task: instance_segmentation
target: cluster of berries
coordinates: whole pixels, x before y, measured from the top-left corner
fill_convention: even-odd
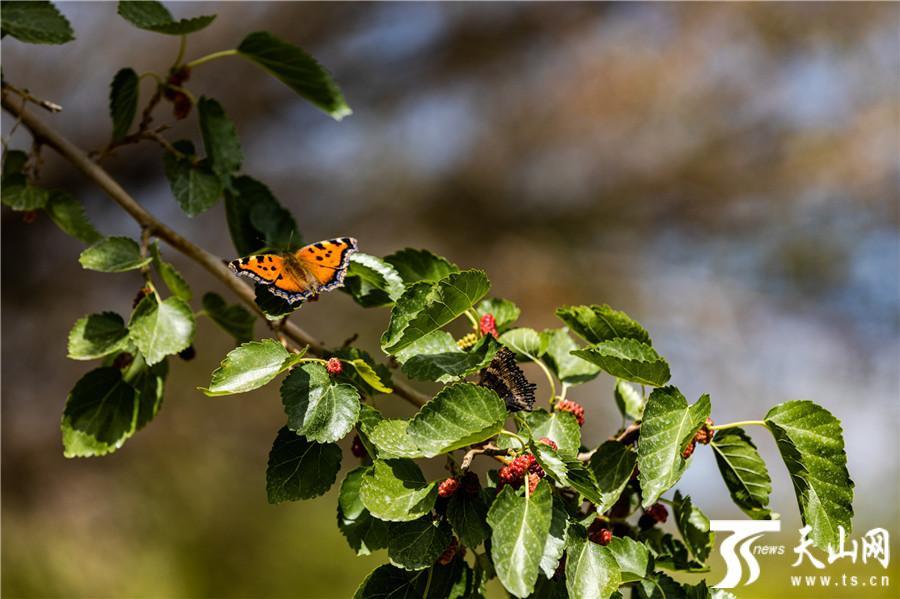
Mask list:
[[[655,503],[646,509],[644,513],[640,518],[638,522],[638,525],[641,530],[647,530],[659,523],[666,523],[668,516],[668,511],[665,506],[659,503]]]
[[[438,487],[438,495],[442,498],[450,498],[461,488],[467,495],[472,496],[477,494],[480,490],[480,483],[477,475],[472,472],[467,472],[461,477],[449,477],[440,483]]]
[[[583,426],[585,420],[584,409],[580,404],[569,400],[562,400],[557,402],[554,409],[557,411],[564,411],[572,413],[575,417],[580,427]]]
[[[182,91],[174,88],[180,88],[184,82],[188,80],[190,76],[190,70],[187,66],[183,66],[178,69],[172,71],[167,79],[167,86],[164,93],[166,99],[173,103],[173,111],[174,117],[178,120],[182,120],[188,116],[192,107],[192,102],[188,95]]]
[[[489,313],[482,316],[479,324],[482,335],[493,335],[495,338],[499,336],[496,326],[496,322],[495,317]]]
[[[697,442],[705,445],[710,443],[715,433],[709,428],[715,424],[711,418],[707,418],[705,423],[697,432],[692,440],[682,453],[682,457],[686,460],[691,457],[695,449]]]
[[[499,478],[499,483],[498,488],[502,488],[505,485],[510,485],[514,488],[519,488],[527,476],[529,494],[533,493],[538,483],[545,475],[543,468],[538,464],[533,454],[523,454],[515,458],[507,465],[501,468],[498,474]]]

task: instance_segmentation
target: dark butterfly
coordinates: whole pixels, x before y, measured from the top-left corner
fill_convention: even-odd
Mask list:
[[[536,384],[528,382],[523,372],[516,363],[515,353],[503,346],[496,354],[488,366],[480,371],[479,385],[492,389],[505,401],[510,411],[531,411],[535,402],[535,394]]]

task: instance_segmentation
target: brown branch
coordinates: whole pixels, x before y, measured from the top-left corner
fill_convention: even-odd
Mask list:
[[[460,469],[464,472],[468,470],[473,460],[476,455],[487,455],[504,464],[508,462],[500,457],[505,455],[509,452],[505,449],[501,449],[493,445],[489,444],[483,446],[470,448],[466,453],[460,465]]]
[[[228,287],[237,297],[257,314],[264,316],[256,303],[253,289],[234,276],[219,257],[194,244],[158,220],[148,212],[133,198],[100,166],[90,159],[86,153],[34,115],[12,100],[4,82],[2,93],[2,107],[20,120],[30,131],[33,137],[51,147],[97,185],[116,203],[123,209],[146,231],[197,263]],[[322,356],[326,350],[324,345],[294,323],[285,322],[282,327],[283,333],[294,342],[307,346],[312,354]],[[401,382],[395,382],[393,386],[395,394],[416,406],[422,407],[430,398]]]

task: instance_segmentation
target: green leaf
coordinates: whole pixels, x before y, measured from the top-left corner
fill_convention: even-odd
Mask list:
[[[601,493],[592,469],[585,466],[581,461],[576,458],[568,458],[566,461],[566,467],[567,471],[566,476],[568,484],[582,495],[586,499],[596,505],[603,503],[604,499]]]
[[[188,284],[185,280],[172,264],[162,260],[157,243],[153,243],[150,247],[150,251],[154,266],[160,275],[168,289],[178,298],[186,302],[192,300],[192,292]]]
[[[493,391],[484,387],[468,383],[459,383],[444,388],[430,401],[424,405],[409,424],[408,433],[413,441],[423,452],[426,457],[432,457],[487,440],[498,433],[506,420],[507,414],[505,402]]]
[[[121,371],[117,368],[103,367],[91,371],[79,380],[68,396],[62,419],[61,428],[65,457],[83,457],[104,455],[116,451],[136,430],[137,403],[134,389],[123,380]]]
[[[520,355],[535,360],[541,357],[547,349],[547,339],[542,338],[540,334],[533,329],[527,328],[514,328],[502,334],[499,339],[500,343]]]
[[[367,434],[370,442],[376,447],[378,456],[382,459],[399,458],[415,458],[424,457],[423,453],[408,433],[409,421],[396,419],[389,419],[380,421],[367,430]]]
[[[621,581],[618,563],[608,548],[592,542],[587,539],[583,528],[579,526],[572,526],[569,533],[565,571],[567,588],[570,599],[594,598],[601,599],[609,598],[617,589]]]
[[[607,511],[615,504],[632,475],[637,461],[637,455],[622,443],[610,440],[603,443],[591,457],[590,462],[590,468],[593,472],[603,501],[597,505],[597,511],[601,513]]]
[[[420,469],[413,461],[407,459],[379,460],[374,461],[372,471],[366,474],[359,492],[364,505],[375,517],[387,521],[409,521],[414,520],[430,512],[437,497],[437,488],[435,483],[427,483]]]
[[[206,389],[201,389],[208,397],[246,392],[263,386],[301,360],[303,353],[290,353],[275,339],[266,339],[261,341],[254,341],[243,344],[228,353],[220,365],[212,374],[210,386]]]
[[[710,553],[714,542],[715,534],[710,531],[710,522],[707,516],[698,508],[694,506],[689,496],[683,496],[676,490],[672,505],[677,527],[685,544],[695,558],[701,562],[705,562]]]
[[[109,109],[113,124],[112,140],[119,141],[126,136],[135,116],[137,109],[139,89],[138,87],[139,81],[137,73],[132,68],[123,68],[117,72],[111,84],[109,103]]]
[[[690,406],[677,388],[670,386],[656,389],[651,393],[646,405],[637,446],[637,454],[640,486],[643,494],[643,507],[654,504],[661,494],[673,486],[680,478],[686,468],[687,462],[681,454],[710,414],[710,403],[708,395],[704,395],[694,404]]]
[[[617,406],[624,417],[634,420],[639,420],[643,417],[644,403],[642,395],[627,382],[622,380],[617,380],[614,395]]]
[[[189,305],[179,298],[171,297],[160,303],[153,294],[142,299],[132,314],[128,327],[130,337],[146,359],[147,365],[153,365],[169,355],[176,354],[190,346],[194,337],[196,325],[193,313]]]
[[[148,368],[145,364],[134,377],[130,383],[135,390],[138,404],[136,427],[138,431],[151,422],[160,410],[162,404],[165,380],[168,373],[168,366],[165,360]],[[134,361],[142,360],[139,354]]]
[[[560,381],[573,385],[583,383],[593,379],[599,374],[601,368],[574,355],[570,352],[579,348],[572,339],[565,328],[545,330],[541,335],[546,346],[546,352],[543,359]]]
[[[440,281],[449,275],[460,272],[459,268],[444,258],[436,255],[427,250],[419,250],[407,248],[384,258],[385,261],[393,266],[407,285],[422,281],[433,283]]]
[[[28,160],[28,154],[23,151],[10,149],[4,152],[2,166],[2,175],[6,177],[11,175],[22,174]]]
[[[138,0],[134,1],[120,1],[118,5],[118,14],[138,28],[168,35],[186,35],[204,29],[215,19],[217,15],[209,15],[187,18],[176,21],[171,14],[161,3],[154,0]]]
[[[150,263],[151,257],[142,257],[139,245],[133,240],[127,237],[108,237],[93,244],[81,253],[79,260],[83,268],[103,272],[121,272],[140,268]]]
[[[557,444],[558,452],[561,456],[572,457],[576,456],[581,446],[581,429],[575,417],[569,412],[557,412],[549,413],[544,410],[537,410],[525,415],[526,421],[532,431],[532,436],[536,441],[546,436]]]
[[[311,440],[322,443],[337,441],[347,435],[356,423],[360,411],[359,395],[354,386],[347,384],[335,384],[324,367],[316,363],[308,363],[294,369],[281,385],[281,396],[290,429]]]
[[[616,377],[626,380],[657,387],[665,384],[671,378],[668,364],[652,347],[634,339],[612,339],[580,350],[576,350],[571,353],[599,366],[608,373]]]
[[[68,357],[77,360],[88,360],[103,357],[121,350],[128,343],[128,331],[121,316],[113,312],[105,312],[98,314],[92,314],[78,320],[70,332],[68,338]]]
[[[388,539],[388,524],[373,517],[364,506],[359,495],[360,488],[365,474],[372,468],[368,466],[360,466],[347,474],[340,488],[338,503],[338,527],[358,556],[367,555],[373,551],[387,547]]]
[[[27,1],[16,1],[4,0],[0,12],[0,20],[3,34],[8,34],[19,40],[27,43],[42,44],[62,44],[75,39],[74,33],[68,21],[51,2],[31,0]]]
[[[351,295],[357,303],[364,307],[371,307],[389,305],[396,301],[404,293],[404,286],[403,281],[393,266],[381,259],[367,254],[357,252],[350,255],[348,269],[345,277],[343,290]]]
[[[292,215],[281,206],[264,184],[248,176],[241,176],[231,180],[231,189],[225,192],[226,215],[232,240],[238,253],[243,256],[268,248],[288,250],[295,244],[300,244],[302,240]],[[268,296],[276,297],[268,292],[264,293]]]
[[[202,96],[197,105],[199,122],[205,150],[212,172],[216,174],[224,181],[229,181],[233,173],[240,169],[243,158],[240,144],[234,124],[226,115],[223,108],[216,100]]]
[[[272,504],[316,497],[326,492],[335,481],[339,470],[342,456],[340,447],[332,443],[319,443],[311,442],[283,426],[279,431],[270,452],[266,474],[268,502]]]
[[[254,325],[256,318],[253,314],[238,304],[228,305],[222,297],[212,292],[203,295],[202,302],[203,308],[207,316],[228,333],[234,337],[238,344],[252,341]]]
[[[540,563],[541,570],[548,579],[554,576],[565,549],[567,535],[568,521],[567,514],[560,499],[554,498],[552,507],[550,529],[543,550]]]
[[[33,211],[45,208],[49,200],[50,191],[32,184],[23,173],[3,175],[2,184],[2,203],[16,211]]]
[[[449,545],[452,538],[450,527],[445,521],[435,522],[429,514],[421,518],[412,521],[391,523],[389,528],[388,557],[393,564],[408,570],[420,570],[428,567],[435,563]]]
[[[389,564],[383,564],[370,573],[360,585],[354,595],[354,599],[423,599],[428,585],[429,571],[410,572]]]
[[[393,389],[385,385],[376,371],[368,362],[361,358],[357,358],[349,361],[361,379],[370,387],[378,392],[388,394],[392,393]]]
[[[492,529],[491,544],[491,553],[496,572],[502,584],[509,592],[518,597],[526,597],[532,592],[538,577],[540,565],[552,521],[552,497],[550,485],[542,479],[531,496],[519,496],[508,484],[499,492],[488,513],[488,522]]]
[[[617,563],[621,578],[621,583],[625,583],[643,579],[648,573],[650,565],[650,554],[647,546],[628,537],[613,537],[607,548]]]
[[[476,308],[479,318],[487,314],[493,315],[497,329],[502,332],[510,325],[518,319],[520,315],[520,309],[512,301],[500,298],[489,298],[481,301]]]
[[[623,312],[615,310],[605,304],[586,306],[565,306],[556,310],[556,315],[577,334],[592,344],[596,344],[618,338],[625,338],[634,339],[649,345],[651,344],[647,331],[638,323]]]
[[[490,363],[500,347],[492,336],[484,336],[468,351],[461,350],[452,339],[450,335],[442,331],[436,331],[419,340],[421,341],[434,335],[444,333],[443,339],[447,339],[447,351],[440,353],[421,353],[413,355],[403,362],[402,370],[405,375],[412,379],[437,381],[444,383],[454,382],[479,371]],[[413,346],[420,352],[426,349],[417,342],[407,348],[404,353]]]
[[[54,191],[50,193],[45,209],[51,220],[65,233],[87,244],[92,244],[102,239],[102,235],[96,230],[88,218],[83,205],[71,195],[65,192]]]
[[[734,502],[750,517],[756,519],[770,519],[771,513],[768,507],[772,486],[765,462],[761,458],[755,445],[743,429],[731,428],[716,432],[711,443],[719,470]]]
[[[298,47],[282,40],[267,32],[254,32],[245,37],[237,49],[242,56],[256,63],[285,84],[298,94],[318,107],[338,121],[352,113],[337,85],[329,74],[314,58]]]
[[[851,530],[853,487],[846,465],[846,453],[840,421],[824,408],[810,401],[789,401],[773,407],[766,415],[765,422],[775,438],[792,481],[804,524],[813,527],[809,537],[818,548],[837,547],[839,540],[839,527],[843,527],[848,534]]]
[[[485,294],[491,285],[484,272],[476,269],[452,274],[434,284],[418,283],[408,288],[392,309],[390,327],[381,338],[382,347],[386,353],[393,354],[406,347],[428,334],[450,323],[467,310]]]
[[[371,406],[364,403],[360,407],[360,412],[357,424],[357,429],[360,439],[370,458],[374,459],[378,454],[377,449],[370,439],[369,436],[372,431],[380,422],[384,421],[384,418],[378,410]]]
[[[486,520],[488,508],[480,494],[471,495],[463,489],[453,495],[448,502],[446,515],[448,520],[464,545],[470,548],[474,548],[481,544],[491,532]]]
[[[168,151],[164,152],[163,157],[164,172],[170,186],[172,193],[182,210],[190,217],[200,214],[214,206],[223,193],[223,182],[219,175],[210,168],[207,159],[197,162],[194,157],[195,151],[193,145],[190,141],[182,140],[175,143],[174,147],[184,155],[180,157]]]

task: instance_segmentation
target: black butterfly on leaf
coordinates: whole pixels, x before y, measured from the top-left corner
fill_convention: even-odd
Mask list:
[[[480,371],[479,385],[493,390],[505,401],[510,411],[532,411],[535,401],[535,394],[536,384],[528,382],[523,372],[516,363],[515,353],[503,346],[496,354],[488,366]]]

